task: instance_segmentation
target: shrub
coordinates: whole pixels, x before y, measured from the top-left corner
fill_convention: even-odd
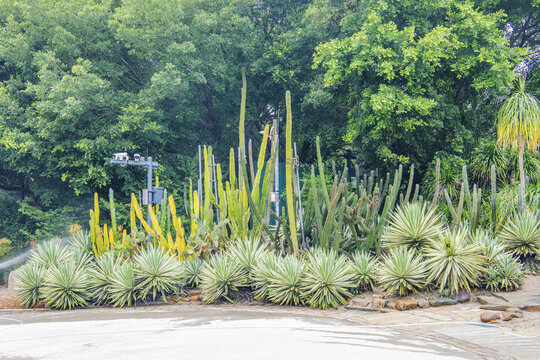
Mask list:
[[[374,288],[376,283],[377,278],[378,264],[376,259],[366,252],[361,251],[355,253],[351,258],[351,267],[354,275],[353,277],[353,281],[355,284],[355,288],[363,290],[370,290]]]
[[[93,265],[94,256],[92,253],[88,252],[83,249],[79,248],[77,248],[68,253],[68,261],[74,261],[77,266],[90,268],[94,266]]]
[[[185,261],[183,267],[185,282],[185,286],[195,288],[199,286],[201,273],[202,269],[204,265],[203,261],[198,258],[198,259]]]
[[[453,231],[447,230],[437,239],[431,242],[431,246],[426,252],[428,270],[430,274],[428,278],[428,282],[435,281],[440,290],[447,289],[453,294],[463,288],[470,290],[471,285],[477,285],[480,277],[486,270],[486,259],[483,255],[483,248],[475,244],[469,244],[467,241],[467,233],[462,231]]]
[[[383,235],[382,240],[384,245],[389,248],[400,246],[404,246],[408,249],[424,250],[429,243],[431,239],[438,237],[441,231],[440,216],[435,214],[435,209],[429,210],[426,204],[422,205],[418,203],[409,203],[399,207],[390,217],[390,223],[387,227]]]
[[[498,257],[505,254],[505,248],[500,242],[497,238],[492,237],[486,230],[482,229],[477,229],[474,235],[471,235],[471,243],[477,245],[483,249],[483,253],[487,260],[490,264],[495,262]]]
[[[237,263],[238,263],[247,276],[248,277],[246,281],[250,281],[251,276],[253,268],[268,251],[266,247],[259,241],[251,239],[244,239],[235,241],[229,246],[228,251],[228,255]]]
[[[92,243],[90,237],[90,233],[87,231],[80,230],[72,233],[69,241],[69,245],[73,250],[77,250],[77,249],[81,250],[85,252],[92,253]]]
[[[208,303],[214,302],[223,297],[232,303],[231,295],[238,291],[238,287],[245,286],[244,282],[246,278],[246,274],[242,267],[229,257],[221,253],[218,253],[209,260],[205,265],[201,273],[201,288],[204,297],[204,301]]]
[[[18,280],[16,284],[16,289],[17,295],[24,307],[33,307],[39,300],[41,296],[41,292],[46,272],[44,268],[34,263],[28,263],[22,267],[21,271],[20,271]]]
[[[157,294],[160,293],[165,301],[166,293],[170,293],[176,290],[177,286],[183,282],[180,262],[175,258],[164,252],[163,248],[159,246],[148,246],[140,251],[133,259],[136,280],[138,283],[141,298],[145,298],[148,294],[152,293],[152,299],[155,300]]]
[[[134,268],[132,262],[125,262],[120,264],[111,277],[111,284],[109,290],[111,303],[116,307],[130,306],[136,303],[137,297],[137,282],[135,276]]]
[[[57,266],[65,262],[69,256],[69,252],[64,248],[60,242],[61,241],[51,241],[45,242],[37,246],[37,247],[33,252],[30,258],[31,261],[47,269],[53,266]]]
[[[67,261],[50,267],[47,274],[44,279],[43,292],[44,299],[50,307],[63,309],[86,305],[90,296],[88,290],[89,280],[87,270],[83,267],[79,267],[72,261]]]
[[[254,291],[254,296],[257,300],[262,301],[266,300],[268,297],[268,288],[272,280],[276,275],[278,268],[279,258],[271,253],[266,253],[260,260],[253,268],[251,280]]]
[[[297,305],[302,303],[302,290],[303,280],[305,276],[305,267],[302,261],[301,261],[293,255],[289,255],[277,262],[277,267],[275,271],[273,271],[269,279],[269,284],[267,288],[269,301],[270,300],[281,305]]]
[[[532,257],[536,255],[540,252],[540,215],[536,212],[522,212],[524,213],[514,215],[506,224],[498,236],[505,245],[508,251],[513,253],[521,257]]]
[[[485,280],[485,286],[488,290],[495,291],[510,291],[517,290],[522,283],[523,279],[523,265],[516,259],[508,254],[506,254],[499,257],[495,263],[488,268],[487,274]]]
[[[1,238],[3,239],[0,239],[0,259],[8,255],[12,251],[13,247],[12,243],[9,239],[5,238]]]
[[[411,291],[416,291],[426,284],[426,270],[424,265],[422,256],[418,255],[412,248],[408,250],[403,247],[391,249],[390,253],[384,256],[380,268],[379,281],[386,292],[391,295],[396,293],[400,296],[406,295]]]
[[[95,302],[99,304],[107,303],[110,299],[110,289],[112,285],[112,280],[114,275],[121,263],[121,258],[115,259],[113,254],[110,252],[101,255],[96,261],[96,267],[90,270],[90,290]]]
[[[306,274],[303,289],[304,296],[311,307],[318,307],[324,309],[331,307],[336,307],[341,304],[345,305],[347,302],[346,298],[353,296],[347,289],[354,286],[352,279],[353,275],[349,262],[344,256],[339,256],[335,251],[317,250],[309,253],[309,260],[306,264]]]

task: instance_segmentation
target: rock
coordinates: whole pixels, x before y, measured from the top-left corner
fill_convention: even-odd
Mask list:
[[[526,275],[532,275],[532,272],[531,271],[527,269],[528,270],[525,270],[523,274]]]
[[[380,309],[369,307],[367,307],[353,306],[348,305],[344,308],[348,310],[353,310],[371,312],[378,312],[385,313],[389,312],[388,310],[384,309]]]
[[[510,316],[512,318],[521,318],[523,317],[522,312],[522,310],[516,307],[510,307],[506,310],[509,312],[508,316]]]
[[[459,303],[463,303],[469,301],[470,299],[470,293],[464,290],[461,290],[457,293],[452,295],[451,297]]]
[[[395,303],[395,308],[400,311],[402,311],[414,309],[418,306],[417,301],[414,299],[407,299],[403,300],[397,300]]]
[[[529,306],[525,306],[524,309],[525,311],[534,312],[540,312],[540,305],[527,305]]]
[[[191,300],[191,298],[189,297],[182,297],[181,300],[183,302],[190,302]]]
[[[396,308],[395,302],[393,301],[389,301],[388,303],[387,301],[386,307],[390,309],[395,310]]]
[[[489,304],[489,302],[486,298],[479,296],[477,296],[477,300],[481,305],[485,305]]]
[[[449,298],[441,298],[437,299],[431,299],[429,300],[429,304],[434,307],[445,306],[449,305],[453,305],[457,304],[457,301],[453,299]]]
[[[188,293],[188,294],[190,297],[193,296],[200,296],[202,294],[201,290],[190,290]]]
[[[480,308],[481,309],[485,310],[498,311],[505,311],[511,306],[503,305],[481,305]]]
[[[377,298],[372,300],[372,306],[376,308],[384,308],[386,305],[388,301],[384,299],[381,299]]]
[[[200,296],[196,295],[194,296],[192,296],[190,297],[190,301],[193,302],[199,301]]]
[[[355,297],[355,298],[352,299],[349,304],[352,306],[367,307],[370,305],[370,301],[368,300]]]
[[[501,317],[502,321],[509,321],[513,319],[513,317],[509,314],[501,314]]]
[[[13,291],[15,291],[15,287],[17,280],[18,282],[19,275],[21,271],[22,267],[20,267],[10,272],[8,278],[8,290]]]
[[[480,318],[483,323],[492,322],[500,319],[501,318],[501,314],[500,313],[492,312],[483,312],[480,314]]]
[[[383,299],[383,295],[377,294],[373,294],[372,297],[372,301],[376,299]]]
[[[423,300],[419,300],[418,302],[418,306],[421,308],[426,309],[424,308],[429,308],[430,306],[429,301],[424,299]]]

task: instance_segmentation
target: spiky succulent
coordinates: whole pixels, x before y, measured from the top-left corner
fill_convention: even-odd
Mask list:
[[[414,249],[407,249],[403,247],[391,249],[388,254],[384,256],[379,271],[379,281],[383,288],[389,295],[397,294],[402,297],[412,291],[416,291],[422,288],[426,283],[426,270],[422,256],[418,255]]]
[[[506,224],[500,233],[499,237],[506,247],[508,251],[522,257],[530,257],[538,255],[540,251],[540,214],[537,212],[522,212],[524,213],[514,215]]]
[[[497,258],[496,262],[488,268],[487,274],[485,277],[484,284],[487,289],[493,291],[510,291],[517,290],[523,281],[523,265],[515,258],[508,254],[506,254]]]
[[[90,290],[95,302],[99,304],[107,303],[110,299],[110,290],[112,283],[112,279],[114,275],[121,263],[121,258],[115,259],[113,252],[109,252],[101,255],[96,261],[96,266],[90,270]]]
[[[177,287],[183,283],[183,277],[181,265],[178,260],[167,253],[159,246],[153,246],[151,245],[141,250],[133,259],[136,280],[137,280],[141,298],[144,298],[151,293],[153,301],[159,293],[165,300],[166,293],[171,293],[176,291]]]
[[[309,254],[309,261],[306,262],[306,273],[302,288],[304,297],[311,307],[325,309],[332,307],[336,307],[347,303],[347,298],[353,295],[347,290],[354,286],[353,279],[353,273],[347,259],[343,256],[338,255],[334,250],[317,250]]]
[[[471,244],[467,242],[467,233],[463,231],[457,231],[445,230],[438,239],[432,241],[430,246],[425,253],[427,266],[430,274],[427,281],[430,282],[434,281],[440,290],[446,289],[453,293],[457,293],[462,288],[470,290],[472,286],[477,285],[481,275],[486,271],[486,266],[487,262],[483,252],[483,248],[475,244]]]
[[[237,262],[248,277],[245,282],[249,282],[253,268],[268,251],[266,246],[260,240],[251,239],[245,238],[247,239],[238,240],[234,241],[227,249],[227,253],[233,261]]]
[[[135,303],[138,297],[137,284],[138,286],[135,276],[134,268],[132,263],[126,261],[118,266],[111,278],[111,284],[109,291],[111,302],[113,306],[118,307],[130,306]]]
[[[81,230],[77,232],[73,234],[72,234],[69,240],[69,247],[74,250],[77,249],[81,250],[85,252],[92,253],[92,244],[90,236],[90,233],[86,230]]]
[[[297,305],[303,303],[302,294],[302,288],[305,275],[305,267],[303,263],[293,255],[289,255],[277,262],[277,268],[270,276],[267,288],[269,300],[282,305]]]
[[[237,291],[239,287],[247,285],[244,282],[247,276],[246,273],[240,265],[229,257],[222,253],[218,253],[207,261],[201,273],[201,289],[203,293],[204,302],[210,303],[214,302],[223,297],[233,303],[231,296]]]
[[[195,288],[199,286],[200,282],[200,278],[202,269],[204,265],[203,261],[198,258],[194,260],[189,260],[185,261],[183,266],[185,282],[185,286]]]
[[[279,258],[275,255],[271,253],[266,253],[260,260],[253,268],[251,279],[252,286],[254,290],[254,296],[257,300],[262,301],[266,300],[268,297],[268,288],[272,280],[276,276],[276,272],[278,269]]]
[[[376,259],[368,253],[363,251],[357,251],[351,258],[351,268],[354,275],[353,280],[355,284],[355,288],[362,290],[370,290],[374,288],[377,280],[378,270],[378,264]]]
[[[59,240],[52,240],[39,244],[32,254],[29,260],[47,269],[52,266],[56,266],[66,261],[69,256],[69,253]]]
[[[482,229],[477,229],[475,233],[471,235],[471,243],[480,246],[483,250],[484,255],[489,263],[494,263],[498,257],[506,253],[505,248],[498,238],[491,236],[486,230]]]
[[[24,307],[33,307],[40,299],[46,271],[43,267],[31,262],[22,267],[17,280],[15,289],[16,289],[18,299],[19,299]]]
[[[88,290],[89,284],[88,272],[86,268],[78,266],[74,261],[67,261],[50,267],[44,280],[43,291],[43,296],[49,307],[63,309],[79,306],[85,306],[91,295]]]
[[[404,246],[408,249],[413,249],[423,251],[428,245],[431,239],[437,238],[441,231],[440,216],[435,213],[435,209],[429,210],[426,204],[422,205],[418,203],[408,203],[400,207],[390,216],[390,222],[383,235],[382,240],[385,247],[390,248]]]

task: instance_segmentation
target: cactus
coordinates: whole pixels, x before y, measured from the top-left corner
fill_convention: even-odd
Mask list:
[[[495,225],[497,221],[497,206],[496,201],[497,197],[496,174],[496,166],[494,163],[491,168],[490,181],[491,179],[491,218],[490,216],[491,224],[491,229],[494,233],[495,229]]]
[[[291,100],[291,96],[290,91],[286,91],[286,106],[287,110],[286,125],[286,182],[287,206],[287,214],[289,219],[290,235],[294,254],[296,255],[299,251],[297,233],[297,226],[295,218],[295,211],[293,195],[293,188],[292,184],[293,178],[293,172],[292,168],[293,164],[292,145],[292,123]]]

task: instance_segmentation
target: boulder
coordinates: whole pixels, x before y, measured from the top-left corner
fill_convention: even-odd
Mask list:
[[[464,290],[461,290],[457,293],[452,295],[451,298],[455,300],[459,303],[463,303],[469,301],[470,299],[470,293]]]
[[[418,300],[418,306],[421,308],[426,309],[424,308],[429,308],[430,306],[429,301],[424,299],[420,300]]]
[[[523,317],[522,310],[516,307],[510,307],[506,310],[509,312],[508,316],[510,316],[512,318],[521,318]]]
[[[501,319],[501,314],[496,312],[482,312],[480,315],[480,318],[483,323],[492,322]]]
[[[480,303],[482,305],[488,305],[489,303],[489,302],[486,297],[477,296],[477,298],[476,298],[479,304]]]
[[[13,291],[15,291],[15,286],[18,280],[20,272],[21,272],[21,267],[18,268],[14,270],[9,273],[8,282],[8,290]]]
[[[190,297],[195,296],[201,296],[202,293],[201,290],[190,290],[188,293],[188,294]]]
[[[457,301],[455,299],[447,298],[441,298],[437,299],[431,299],[429,300],[429,304],[434,307],[445,306],[449,305],[453,305],[457,304]]]
[[[418,306],[418,304],[416,300],[411,298],[412,299],[397,300],[395,303],[395,307],[397,310],[402,311],[414,309]]]
[[[386,305],[388,301],[384,299],[380,298],[374,298],[372,301],[372,306],[376,308],[384,308]]]
[[[502,305],[481,305],[480,308],[481,309],[485,310],[498,311],[505,311],[512,306]]]
[[[394,310],[396,309],[396,306],[395,301],[388,301],[386,305],[387,308]]]
[[[370,305],[370,301],[362,298],[354,297],[349,303],[349,305],[353,306],[366,307]]]

